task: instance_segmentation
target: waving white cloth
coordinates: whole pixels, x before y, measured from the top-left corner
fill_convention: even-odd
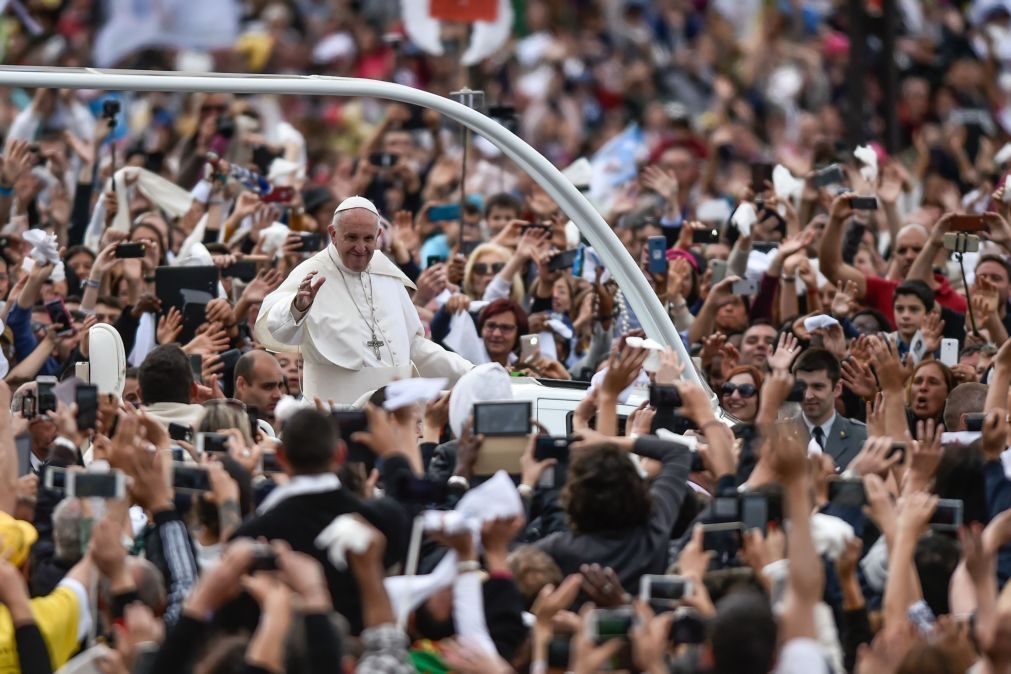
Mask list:
[[[868,145],[859,146],[854,150],[853,154],[863,165],[860,170],[861,176],[873,185],[876,183],[878,172],[878,157],[874,150]]]
[[[33,246],[29,254],[32,259],[40,263],[44,264],[48,262],[54,265],[60,263],[59,244],[56,236],[39,229],[31,229],[23,233],[22,238]]]
[[[443,343],[449,348],[472,363],[479,364],[489,363],[490,359],[483,341],[478,334],[473,318],[467,311],[459,311],[450,318],[449,329]]]

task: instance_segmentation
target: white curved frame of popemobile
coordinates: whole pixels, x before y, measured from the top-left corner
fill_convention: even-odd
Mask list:
[[[110,91],[152,91],[362,97],[385,99],[432,109],[450,118],[486,138],[541,185],[579,229],[618,282],[647,336],[665,345],[673,347],[684,363],[691,363],[690,356],[666,312],[636,264],[613,231],[584,195],[549,161],[512,132],[485,115],[451,99],[395,83],[354,78],[280,75],[195,74],[160,71],[141,71],[87,68],[55,68],[0,66],[0,85],[34,88],[96,89]],[[708,391],[715,407],[716,397],[694,367],[687,367],[684,375]]]

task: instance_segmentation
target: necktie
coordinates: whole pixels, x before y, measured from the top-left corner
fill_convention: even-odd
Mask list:
[[[815,426],[812,430],[812,435],[815,440],[820,447],[824,450],[825,444],[825,435],[823,429],[819,426]]]

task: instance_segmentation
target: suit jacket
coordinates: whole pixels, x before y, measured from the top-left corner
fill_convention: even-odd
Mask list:
[[[332,491],[291,496],[266,512],[247,521],[233,534],[233,538],[247,537],[251,538],[282,539],[288,542],[294,550],[313,556],[323,564],[335,609],[347,618],[355,635],[362,630],[361,604],[357,585],[349,569],[340,572],[331,564],[324,551],[316,547],[314,538],[338,516],[350,513],[358,513],[384,534],[386,541],[384,563],[388,567],[404,559],[411,526],[401,505],[388,499],[364,501],[344,487]],[[254,627],[258,614],[255,605],[243,602],[242,608],[234,613],[246,619],[239,622],[248,626],[250,616]]]
[[[837,413],[825,442],[824,451],[831,456],[840,472],[846,469],[848,465],[859,452],[867,438],[867,432],[865,424],[843,416]]]

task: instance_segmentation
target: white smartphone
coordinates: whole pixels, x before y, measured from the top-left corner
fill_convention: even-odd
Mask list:
[[[520,362],[528,362],[532,360],[539,351],[539,335],[535,334],[521,336],[520,341],[521,347],[520,358]]]
[[[126,491],[125,475],[116,469],[112,471],[99,473],[93,472],[67,471],[66,475],[65,490],[67,497],[87,498],[92,497],[117,500],[124,498]]]
[[[666,603],[672,606],[684,597],[689,596],[694,592],[692,582],[688,577],[673,575],[643,575],[640,580],[639,599],[645,602],[653,601]]]
[[[945,338],[941,340],[940,353],[940,362],[950,368],[958,364],[958,340],[950,338]]]

